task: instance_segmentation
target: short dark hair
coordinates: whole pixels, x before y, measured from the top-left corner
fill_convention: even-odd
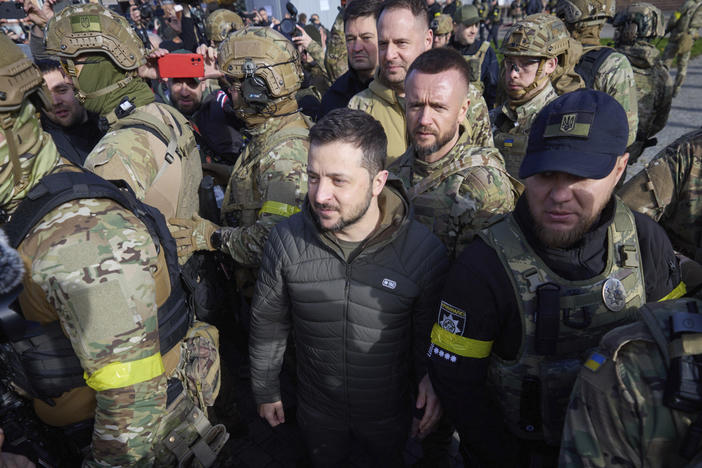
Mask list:
[[[387,137],[381,124],[368,114],[362,111],[346,108],[339,108],[331,111],[317,122],[309,131],[309,137],[310,145],[328,144],[339,141],[353,145],[361,149],[363,154],[361,164],[373,177],[385,167],[387,148]]]
[[[445,47],[440,47],[425,51],[414,60],[407,71],[406,77],[409,77],[413,71],[429,74],[436,74],[453,69],[457,70],[465,83],[466,89],[468,89],[471,79],[471,71],[467,62],[461,54],[453,48]]]
[[[355,1],[346,6],[343,19],[345,25],[349,22],[358,18],[370,16],[377,20],[382,2],[382,0],[366,0],[364,1]]]
[[[384,0],[378,11],[377,16],[378,19],[384,11],[395,9],[409,9],[415,17],[419,17],[423,16],[426,20],[426,27],[429,28],[430,23],[429,12],[425,0]]]
[[[40,70],[42,74],[44,74],[53,71],[60,71],[63,75],[63,70],[62,66],[60,62],[56,60],[46,58],[48,59],[39,59],[35,61],[36,64]]]

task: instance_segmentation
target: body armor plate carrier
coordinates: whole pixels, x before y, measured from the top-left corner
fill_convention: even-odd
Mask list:
[[[512,214],[480,234],[483,240],[496,251],[511,281],[517,299],[522,325],[521,346],[515,361],[507,361],[493,355],[489,373],[489,385],[494,385],[497,397],[508,426],[518,437],[526,439],[545,439],[548,444],[559,445],[568,400],[577,375],[589,350],[597,346],[603,335],[615,327],[636,320],[636,310],[645,302],[645,289],[635,222],[633,213],[617,198],[614,219],[608,229],[606,265],[602,273],[588,280],[569,281],[552,272],[528,245]]]
[[[112,200],[132,213],[143,222],[149,232],[158,251],[163,250],[169,276],[171,292],[164,302],[158,305],[158,321],[161,354],[164,355],[184,338],[193,319],[181,281],[175,243],[160,212],[154,208],[139,202],[125,183],[120,187],[88,172],[62,172],[45,176],[18,207],[11,220],[4,228],[13,247],[17,248],[23,239],[38,222],[51,211],[62,204],[78,199],[93,198],[106,198]],[[0,316],[0,326],[7,335],[20,358],[13,361],[22,368],[12,370],[23,381],[21,387],[32,396],[47,401],[71,389],[85,385],[82,367],[59,323],[55,322],[42,326],[35,322],[25,320],[19,313]]]

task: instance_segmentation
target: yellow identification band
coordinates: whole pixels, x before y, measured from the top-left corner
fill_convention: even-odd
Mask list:
[[[83,374],[88,386],[97,391],[101,391],[125,387],[150,380],[164,373],[165,371],[160,353],[138,360],[124,363],[120,362],[113,362],[94,372],[89,378],[87,372]]]
[[[657,302],[662,302],[664,301],[677,299],[683,297],[687,292],[685,283],[681,281],[671,292]]]
[[[259,216],[264,213],[279,215],[285,217],[289,217],[301,211],[297,206],[291,205],[279,202],[273,201],[266,201],[259,212]]]
[[[451,333],[444,329],[439,324],[434,324],[431,334],[431,342],[448,351],[455,354],[466,357],[479,359],[489,357],[493,345],[493,341],[484,341],[467,338]]]

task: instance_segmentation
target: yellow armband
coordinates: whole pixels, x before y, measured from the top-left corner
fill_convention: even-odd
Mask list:
[[[124,363],[120,362],[114,362],[107,365],[98,370],[91,375],[84,373],[84,378],[88,386],[97,391],[101,391],[125,387],[150,380],[164,373],[165,371],[160,353],[157,353],[149,357]]]
[[[434,324],[431,334],[431,342],[436,345],[450,352],[461,356],[479,359],[489,357],[494,341],[484,341],[462,337],[449,332],[443,328],[438,324]]]
[[[259,212],[259,216],[264,213],[274,214],[286,217],[289,217],[301,211],[297,206],[291,205],[279,202],[273,201],[266,201]]]

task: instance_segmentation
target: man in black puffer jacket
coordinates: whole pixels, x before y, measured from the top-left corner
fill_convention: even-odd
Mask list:
[[[418,395],[412,434],[422,437],[429,432],[441,413],[426,369],[429,332],[437,310],[439,292],[448,268],[447,253],[440,240],[413,218],[408,199],[399,180],[389,180],[385,167],[386,137],[380,124],[363,112],[343,108],[332,111],[310,130],[310,146],[308,162],[308,196],[302,212],[275,226],[267,242],[253,300],[250,347],[252,383],[259,412],[273,427],[285,421],[279,386],[279,375],[289,331],[295,329],[299,405],[297,414],[314,466],[342,466],[353,444],[360,445],[373,466],[402,466],[402,451],[409,432],[412,415],[410,394]]]

